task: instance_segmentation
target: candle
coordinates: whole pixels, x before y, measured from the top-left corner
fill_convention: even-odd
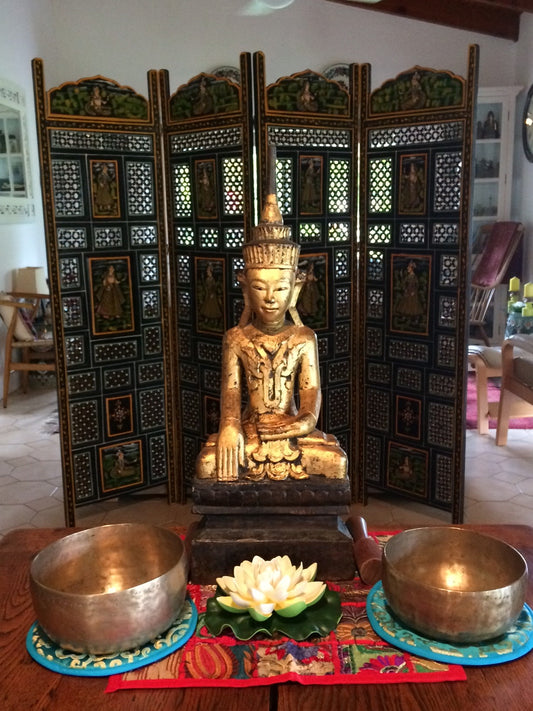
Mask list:
[[[509,291],[514,292],[518,292],[520,289],[520,279],[517,277],[512,277],[509,282]]]
[[[533,298],[533,283],[529,282],[524,285],[524,298]]]

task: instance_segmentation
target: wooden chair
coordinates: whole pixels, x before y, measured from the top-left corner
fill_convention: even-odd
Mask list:
[[[476,384],[477,428],[479,434],[488,434],[489,430],[489,419],[497,417],[499,400],[488,401],[488,383],[490,378],[500,378],[502,374],[501,347],[492,347],[472,345],[468,347],[468,361],[475,374]]]
[[[495,289],[502,281],[523,236],[524,228],[522,224],[517,222],[496,222],[491,225],[486,226],[485,230],[488,234],[482,236],[479,255],[473,262],[473,271],[471,280],[470,311],[470,328],[477,329],[486,347],[491,345],[485,329],[487,312],[494,296]]]
[[[23,392],[27,392],[29,371],[55,371],[55,350],[53,340],[38,338],[33,329],[32,325],[42,298],[49,298],[48,295],[32,294],[15,294],[1,292],[0,297],[0,316],[7,328],[5,348],[4,376],[3,381],[3,408],[7,407],[10,377],[12,372],[18,371],[22,373],[22,386]],[[23,301],[16,300],[21,297],[27,299]]]
[[[498,420],[496,436],[496,444],[501,446],[507,443],[510,416],[516,416],[519,408],[519,416],[533,416],[533,334],[525,335],[515,335],[504,341],[502,348],[502,379],[498,413]]]

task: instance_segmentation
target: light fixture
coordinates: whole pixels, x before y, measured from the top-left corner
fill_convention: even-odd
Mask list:
[[[294,0],[251,0],[240,10],[239,14],[244,15],[250,15],[254,16],[271,14],[277,10],[283,9],[291,5]]]
[[[250,15],[254,16],[259,15],[265,15],[270,14],[278,10],[283,9],[291,5],[295,0],[251,0],[240,10],[239,14],[244,15]]]

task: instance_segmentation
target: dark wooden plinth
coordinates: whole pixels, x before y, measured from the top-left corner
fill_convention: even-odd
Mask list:
[[[198,513],[222,513],[237,512],[308,513],[311,507],[326,512],[326,506],[330,513],[338,512],[339,507],[346,507],[350,505],[351,499],[350,483],[348,478],[332,479],[317,476],[302,480],[271,481],[267,479],[257,482],[242,480],[227,482],[214,482],[210,480],[195,479],[193,483],[193,492],[194,511]]]
[[[288,555],[295,566],[302,562],[305,567],[316,561],[318,565],[317,580],[339,580],[352,578],[355,572],[355,564],[352,538],[339,516],[314,514],[306,515],[276,514],[248,515],[216,514],[204,516],[201,522],[191,530],[187,542],[191,560],[190,578],[192,583],[203,584],[215,583],[216,578],[225,575],[233,575],[233,568],[244,560],[251,560],[255,554],[267,560],[279,555]]]
[[[322,580],[339,580],[352,578],[355,570],[352,538],[341,518],[348,515],[351,498],[349,478],[337,480],[318,476],[303,480],[272,481],[266,480],[254,482],[243,479],[232,482],[216,482],[196,479],[193,484],[193,511],[203,515],[200,524],[189,533],[188,542],[191,564],[191,581],[200,584],[214,583],[217,577],[233,574],[233,568],[244,560],[251,560],[255,554],[267,560],[279,555],[288,555],[295,566],[302,562],[305,567],[316,561],[318,565],[317,577]]]

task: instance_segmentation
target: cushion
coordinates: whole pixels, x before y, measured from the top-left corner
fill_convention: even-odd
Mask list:
[[[21,341],[33,341],[35,338],[35,333],[32,327],[27,314],[24,310],[17,309],[18,313],[14,333],[14,339]],[[0,303],[0,314],[7,327],[11,324],[11,320],[13,316],[13,309],[15,308],[6,304]],[[4,292],[0,292],[0,301],[14,301],[14,298]]]
[[[513,349],[513,370],[516,378],[528,387],[533,388],[533,355],[518,348]]]
[[[480,345],[468,345],[468,356],[478,356],[485,362],[488,367],[494,369],[501,368],[502,366],[501,347],[495,347]]]

